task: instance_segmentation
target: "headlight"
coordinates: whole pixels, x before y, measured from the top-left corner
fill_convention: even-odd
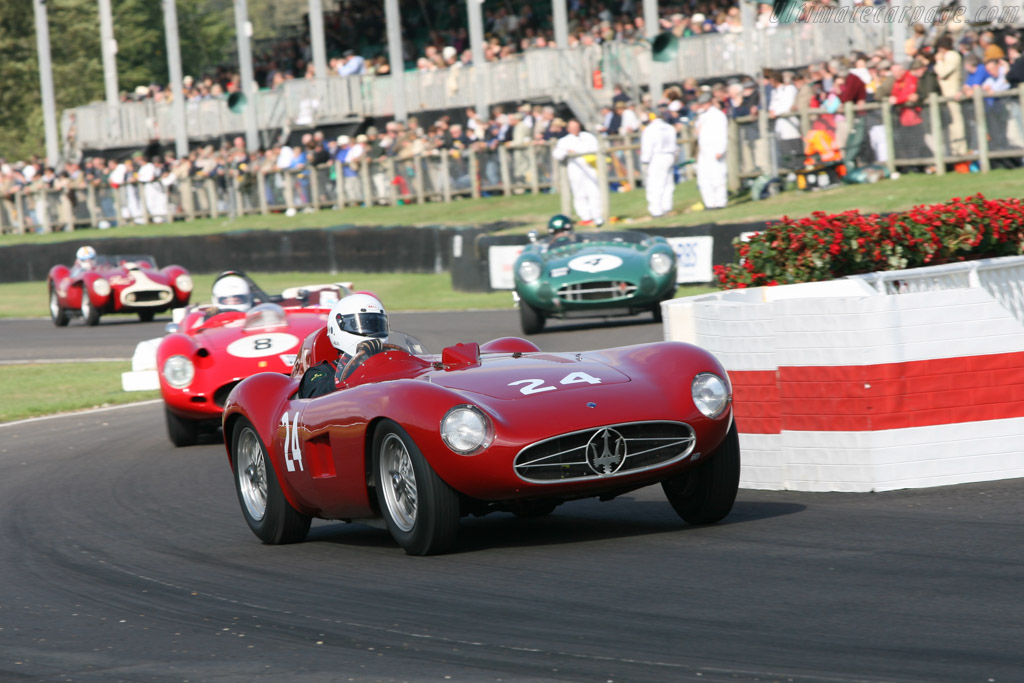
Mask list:
[[[185,274],[181,274],[175,280],[175,286],[178,291],[183,292],[191,292],[193,288],[193,282],[190,276]]]
[[[92,286],[93,291],[99,296],[106,296],[110,294],[111,290],[110,284],[104,279],[100,278],[93,281]]]
[[[177,389],[182,389],[188,387],[191,383],[194,377],[194,366],[191,360],[181,355],[174,355],[167,359],[164,365],[163,372],[163,376],[169,385]]]
[[[671,269],[673,261],[670,255],[662,252],[656,252],[650,255],[649,263],[651,270],[659,276],[667,274]]]
[[[722,414],[729,403],[731,397],[726,382],[716,375],[709,373],[700,373],[694,379],[692,385],[692,395],[694,403],[703,415],[710,418],[715,418]]]
[[[538,262],[530,260],[526,260],[520,263],[518,271],[519,277],[526,282],[532,282],[537,280],[541,276],[542,268]]]
[[[489,420],[483,412],[473,406],[467,405],[460,405],[449,410],[441,422],[441,436],[446,445],[453,451],[461,455],[470,455],[488,447],[493,439],[493,435]]]

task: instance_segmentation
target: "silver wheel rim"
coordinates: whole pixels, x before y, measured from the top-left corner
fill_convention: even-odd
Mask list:
[[[50,309],[51,315],[53,319],[57,319],[60,314],[60,309],[58,297],[55,290],[51,290],[50,301]]]
[[[88,293],[84,289],[82,294],[81,313],[84,318],[88,319],[91,309],[91,304]]]
[[[241,434],[237,448],[237,476],[242,499],[248,514],[254,521],[258,522],[262,520],[266,512],[267,502],[267,478],[266,463],[263,450],[256,435],[252,429],[246,428]]]
[[[418,506],[417,485],[411,457],[402,439],[392,432],[386,436],[381,444],[380,463],[380,474],[381,484],[389,514],[396,525],[403,532],[411,531],[416,521]]]

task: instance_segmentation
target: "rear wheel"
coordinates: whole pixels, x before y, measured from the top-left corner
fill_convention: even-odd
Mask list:
[[[295,543],[305,540],[311,523],[311,517],[298,512],[287,502],[272,466],[268,461],[266,449],[252,424],[243,418],[235,424],[232,442],[232,463],[234,467],[236,490],[243,514],[250,528],[264,543],[273,545]]]
[[[61,307],[58,295],[54,287],[51,284],[50,291],[49,305],[52,322],[58,327],[62,327],[67,326],[69,319],[69,315],[66,309]]]
[[[93,306],[87,290],[84,287],[82,291],[81,307],[80,309],[83,320],[87,326],[94,326],[98,323],[100,316],[100,312],[97,308]]]
[[[737,494],[740,471],[740,452],[737,428],[734,422],[722,443],[715,452],[702,463],[684,474],[662,483],[663,490],[672,506],[682,519],[690,524],[710,524],[721,520],[731,511]]]
[[[426,555],[446,552],[454,545],[458,530],[460,511],[458,495],[435,473],[409,435],[391,420],[380,424],[374,435],[372,468],[378,503],[388,529],[395,540],[409,555]]]
[[[140,321],[145,322],[149,322],[153,321],[155,316],[156,312],[151,310],[146,310],[142,311],[139,311],[138,314]]]
[[[199,424],[197,421],[185,419],[178,416],[173,413],[165,405],[165,419],[167,427],[169,439],[177,447],[182,447],[193,446],[198,442],[199,430]]]
[[[537,334],[543,330],[545,323],[545,318],[542,312],[533,307],[523,299],[520,299],[520,314],[522,331],[526,334]]]

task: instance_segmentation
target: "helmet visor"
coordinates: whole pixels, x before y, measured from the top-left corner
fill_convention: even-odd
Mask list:
[[[245,294],[230,294],[223,296],[217,297],[216,302],[219,307],[236,307],[243,306],[247,307],[251,305],[252,301],[251,295]]]
[[[374,312],[362,312],[353,314],[336,314],[336,321],[342,331],[362,336],[380,338],[388,335],[388,324],[386,316],[382,313]]]

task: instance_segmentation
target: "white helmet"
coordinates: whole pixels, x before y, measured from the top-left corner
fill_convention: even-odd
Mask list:
[[[212,290],[213,302],[219,309],[245,312],[251,308],[253,299],[249,284],[242,277],[231,275],[219,279],[214,284]]]
[[[367,294],[352,294],[342,299],[333,305],[328,316],[328,336],[333,345],[340,351],[350,356],[354,356],[359,343],[369,338],[377,338],[386,342],[389,331],[387,315],[382,303],[375,297]]]
[[[87,268],[94,266],[97,254],[95,249],[90,246],[81,246],[76,253],[76,260],[80,266]]]

